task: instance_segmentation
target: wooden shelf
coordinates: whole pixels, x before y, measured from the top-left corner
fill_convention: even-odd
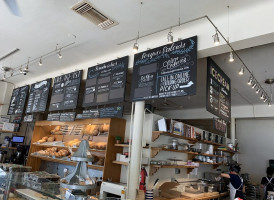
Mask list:
[[[129,147],[129,144],[116,144],[113,146],[120,147]]]
[[[66,149],[70,148],[75,151],[76,149],[77,151],[78,147],[74,148],[76,147],[59,146],[50,145],[36,144],[31,144],[35,146],[47,148],[56,147],[60,149]],[[89,149],[89,151],[94,152],[101,152],[105,153],[107,151],[105,150],[101,150],[93,149]]]
[[[184,150],[179,150],[169,149],[157,147],[151,147],[151,158],[153,158],[161,151],[175,152],[179,153],[183,153],[195,155],[199,155],[198,154],[197,152],[192,152]]]
[[[50,162],[54,162],[63,164],[68,165],[76,166],[77,162],[65,160],[59,159],[57,159],[49,157],[34,155],[30,155],[31,157],[38,158],[42,160],[48,161]],[[91,165],[87,165],[88,168],[98,170],[103,171],[104,167],[105,166]]]
[[[114,161],[112,162],[115,164],[124,165],[128,166],[129,163],[128,162]]]
[[[233,154],[238,154],[240,152],[236,152],[232,150],[228,149],[224,150],[220,149],[216,149],[224,152],[227,152]],[[222,146],[223,146],[223,145],[222,144]]]
[[[192,170],[196,168],[195,166],[178,165],[150,165],[150,176],[154,175],[160,168],[183,168],[187,169],[187,174],[189,174]]]
[[[152,134],[152,140],[153,142],[158,139],[160,135],[163,135],[175,138],[187,140],[190,142],[196,143],[198,140],[194,138],[184,137],[186,136],[177,135],[169,132],[159,131],[153,131]]]
[[[0,129],[0,133],[12,133],[16,134],[20,132],[9,131],[1,130]]]
[[[199,155],[203,156],[214,157],[225,157],[223,156],[210,154],[200,153]]]
[[[16,150],[18,148],[16,147],[0,147],[1,149],[5,149]]]
[[[211,141],[203,140],[199,140],[201,141],[197,141],[205,144],[209,144],[217,146],[224,146],[224,144],[216,143]]]

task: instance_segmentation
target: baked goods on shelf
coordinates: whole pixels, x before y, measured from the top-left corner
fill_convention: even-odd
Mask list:
[[[52,135],[53,134],[59,135],[62,134],[61,127],[62,126],[56,126],[53,130],[50,131]]]
[[[48,137],[46,136],[41,139],[37,141],[37,142],[41,144],[47,142],[51,142],[55,141],[55,137],[54,136],[50,136]]]
[[[64,143],[65,146],[70,147],[79,147],[79,146],[81,142],[82,141],[78,139],[74,139],[70,141]]]
[[[47,156],[59,158],[65,157],[69,155],[71,153],[66,149],[62,149],[58,151],[57,147],[50,147],[52,148],[48,148],[45,150],[41,150],[36,153],[42,156]]]
[[[102,150],[106,150],[107,143],[105,142],[97,142],[89,141],[90,150],[91,149]]]

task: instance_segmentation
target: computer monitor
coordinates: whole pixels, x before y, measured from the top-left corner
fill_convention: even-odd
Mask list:
[[[20,144],[24,143],[24,141],[25,137],[23,136],[13,136],[12,138],[12,142],[15,143],[22,143]]]

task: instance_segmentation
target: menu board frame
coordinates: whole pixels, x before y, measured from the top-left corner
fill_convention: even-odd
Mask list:
[[[73,109],[77,108],[78,103],[79,93],[81,83],[83,72],[83,70],[80,70],[73,72],[59,76],[54,78],[54,82],[53,87],[52,94],[50,102],[49,111],[57,111],[64,110]],[[70,101],[72,101],[72,105],[69,105]]]
[[[31,83],[29,95],[27,103],[26,113],[30,113],[45,112],[48,104],[48,100],[49,94],[51,87],[52,82],[52,78],[48,78],[48,79],[32,84]],[[35,106],[35,104],[38,105],[38,106]],[[41,100],[44,99],[43,101]],[[36,107],[36,109],[34,108]]]
[[[231,122],[231,83],[230,79],[216,63],[209,57],[207,59],[207,74],[206,95],[206,107],[207,111],[224,120],[227,122]]]
[[[183,96],[190,96],[196,94],[197,74],[197,35],[192,37],[159,47],[143,52],[134,55],[134,62],[132,79],[131,96],[131,101],[139,101],[151,99],[165,98]]]
[[[125,97],[125,93],[127,74],[129,58],[128,55],[124,57],[120,58],[101,64],[88,68],[87,76],[84,95],[82,106],[85,108],[94,106],[110,104],[123,102]]]
[[[22,115],[24,112],[25,107],[27,98],[28,97],[29,89],[29,85],[28,85],[17,88],[13,89],[13,90],[9,106],[7,115]],[[26,95],[22,94],[23,91],[25,94]],[[23,99],[22,100],[21,97],[23,97]],[[21,104],[20,102],[20,98],[21,100]],[[21,95],[25,95],[23,96]],[[19,108],[19,112],[18,110]]]

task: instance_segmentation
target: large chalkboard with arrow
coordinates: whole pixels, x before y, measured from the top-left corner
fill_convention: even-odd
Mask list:
[[[77,106],[80,84],[81,83],[82,75],[83,70],[79,70],[71,73],[60,76],[54,78],[54,82],[52,94],[50,104],[49,111],[63,110],[70,109],[75,109]]]
[[[27,97],[29,90],[29,85],[14,89],[12,95],[7,115],[19,115],[23,114]]]
[[[231,116],[231,88],[230,79],[221,69],[211,58],[207,58],[207,88],[206,109],[213,114],[226,121],[226,122],[230,122]]]
[[[48,101],[49,90],[50,90],[52,79],[50,78],[51,79],[44,80],[31,85],[30,92],[27,105],[26,113],[43,112],[47,109],[46,108]]]
[[[152,99],[173,97],[195,95],[196,93],[197,60],[197,36],[189,38],[140,53],[135,54],[132,80],[131,95],[131,101],[139,101],[148,99]]]
[[[121,58],[108,62],[94,66],[89,68],[88,71],[84,96],[83,107],[87,107],[122,102],[124,101],[126,81],[126,78],[128,66],[128,56]]]

